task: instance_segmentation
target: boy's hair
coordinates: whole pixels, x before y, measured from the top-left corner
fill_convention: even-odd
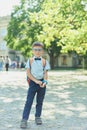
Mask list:
[[[44,48],[43,44],[42,43],[37,41],[38,42],[34,42],[32,46],[32,48],[36,46],[40,46],[40,47]]]

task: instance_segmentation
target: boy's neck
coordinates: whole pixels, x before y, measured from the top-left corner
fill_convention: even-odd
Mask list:
[[[42,58],[42,56],[32,56],[35,58]]]

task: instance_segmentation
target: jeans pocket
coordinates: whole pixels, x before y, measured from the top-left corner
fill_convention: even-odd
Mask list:
[[[35,84],[31,79],[29,85],[31,87],[35,86]]]

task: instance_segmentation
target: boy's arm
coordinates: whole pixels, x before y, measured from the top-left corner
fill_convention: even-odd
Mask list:
[[[48,83],[47,79],[48,81],[48,72],[49,71],[45,70],[44,75],[43,85],[40,87],[45,87]]]
[[[42,85],[42,81],[40,81],[33,77],[30,71],[31,70],[27,68],[26,72],[27,70],[27,75],[29,78],[30,79],[35,82],[35,83],[40,85],[41,86]]]
[[[44,71],[44,78],[42,87],[45,87],[48,83],[47,79],[48,81],[48,71],[50,68],[50,66],[47,60],[45,60],[45,64],[44,62],[45,66]]]
[[[48,80],[48,72],[47,69],[44,73],[44,80]]]

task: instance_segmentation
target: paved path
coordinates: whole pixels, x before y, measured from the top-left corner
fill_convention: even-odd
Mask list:
[[[83,72],[79,71],[50,71],[49,74],[49,83],[47,87],[47,91],[44,103],[42,116],[43,120],[43,125],[41,126],[36,126],[35,121],[34,123],[35,103],[35,99],[34,101],[31,112],[30,119],[28,122],[28,126],[27,130],[87,130],[87,75],[84,75]],[[13,72],[11,71],[7,72],[0,72],[0,130],[20,130],[20,122],[23,109],[26,97],[27,89],[28,89],[26,79],[26,74],[24,71],[20,72],[16,71]]]

